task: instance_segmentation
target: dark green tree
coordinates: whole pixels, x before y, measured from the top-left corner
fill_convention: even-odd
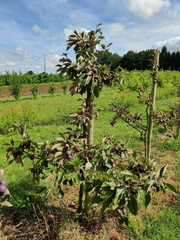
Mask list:
[[[96,56],[97,56],[97,60],[99,64],[104,65],[104,64],[108,66],[111,70],[115,70],[119,65],[120,67],[120,64],[122,57],[117,54],[118,53],[114,53],[110,52],[107,48],[105,51],[97,51]]]
[[[170,69],[169,68],[169,61],[168,60],[169,54],[166,46],[163,46],[162,51],[161,49],[160,60],[160,68],[164,70]]]
[[[121,60],[121,67],[130,71],[136,69],[136,59],[137,53],[131,50],[126,53],[128,54],[123,55],[122,59]]]
[[[149,49],[151,50],[147,50],[139,51],[141,52],[137,53],[136,58],[136,62],[135,69],[140,70],[144,70],[152,68],[151,67],[151,65],[150,60],[152,55],[154,51],[153,49]]]

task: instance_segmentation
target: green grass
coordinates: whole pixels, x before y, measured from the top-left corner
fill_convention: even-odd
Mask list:
[[[160,212],[155,213],[152,217],[152,215],[148,215],[140,221],[138,222],[134,220],[134,222],[132,221],[131,225],[128,230],[128,233],[130,240],[136,240],[134,239],[145,240],[168,240],[170,239],[175,240],[179,240],[180,228],[179,230],[180,219],[179,210],[180,212],[180,207],[177,203],[177,205],[171,206]]]
[[[14,101],[10,102],[5,99],[1,100],[2,105],[0,105],[1,118],[0,121],[0,131],[2,132],[7,131],[9,126],[14,123],[20,122],[28,124],[31,128],[31,126],[44,125],[50,125],[54,124],[58,125],[62,125],[65,123],[69,122],[69,114],[76,110],[77,106],[77,102],[76,100],[78,96],[77,95],[72,98],[70,94],[64,95],[62,94],[61,96],[57,95],[53,97],[48,96],[44,95],[35,100],[33,99],[27,99],[23,97],[17,102]]]
[[[37,141],[44,142],[47,140],[52,141],[62,133],[66,131],[66,128],[70,126],[70,121],[69,114],[76,112],[77,108],[80,103],[77,99],[81,96],[77,95],[71,96],[68,92],[66,95],[62,94],[55,94],[53,98],[49,95],[41,95],[36,99],[28,99],[28,97],[23,97],[18,101],[6,99],[0,99],[0,110],[1,114],[0,123],[0,132],[6,132],[10,129],[12,124],[20,122],[26,123],[28,127],[27,132],[29,132],[32,139]],[[99,118],[95,120],[94,137],[96,143],[105,135],[110,135],[116,137],[124,142],[129,139],[127,147],[139,150],[139,149],[143,144],[137,131],[120,120],[119,119],[114,127],[109,124],[114,114],[110,102],[113,97],[116,97],[116,101],[120,104],[127,105],[132,112],[137,112],[143,113],[145,109],[145,105],[139,102],[136,91],[127,93],[121,91],[117,88],[113,89],[109,88],[104,88],[99,98],[95,99],[97,106],[104,109],[103,111],[99,113]],[[1,144],[0,145],[0,155],[1,159],[0,167],[4,167],[7,165],[5,156],[6,148],[3,144],[11,141],[11,139],[18,138],[18,136],[8,136],[8,134],[1,134],[0,137]],[[158,145],[159,150],[164,151],[172,150],[173,151],[178,151],[180,142],[176,140],[167,138]],[[169,98],[165,101],[177,101],[173,95],[169,95]],[[168,89],[163,88],[159,90],[159,95],[163,95]],[[161,99],[157,101],[157,107],[161,107],[162,100]],[[171,86],[170,91],[174,90],[174,86]],[[168,106],[164,105],[162,106],[168,110]],[[155,132],[158,133],[158,128],[155,128]],[[164,131],[162,135],[165,135]],[[156,144],[154,140],[154,144]]]

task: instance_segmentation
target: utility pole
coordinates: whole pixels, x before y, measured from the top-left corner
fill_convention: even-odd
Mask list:
[[[42,59],[43,59],[44,63],[44,72],[46,72],[46,62],[47,56],[45,55],[39,58]]]

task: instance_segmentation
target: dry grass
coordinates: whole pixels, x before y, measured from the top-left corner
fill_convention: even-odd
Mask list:
[[[0,221],[1,225],[0,240],[54,240],[70,240],[68,239],[75,240],[108,240],[127,240],[126,231],[125,226],[118,226],[116,220],[116,216],[110,212],[105,214],[103,217],[97,216],[91,219],[87,219],[86,217],[79,218],[79,217],[76,213],[72,207],[65,208],[61,203],[56,200],[54,205],[58,205],[61,207],[49,206],[49,211],[45,213],[43,207],[41,210],[41,206],[37,204],[33,204],[34,211],[28,214],[21,214],[8,212],[7,214],[2,217]]]

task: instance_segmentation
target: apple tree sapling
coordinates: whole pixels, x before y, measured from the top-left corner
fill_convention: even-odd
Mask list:
[[[50,176],[55,179],[55,185],[59,190],[59,195],[63,197],[64,193],[62,185],[79,186],[79,194],[77,210],[81,213],[89,214],[92,208],[100,207],[102,215],[106,209],[111,209],[119,213],[119,224],[125,223],[128,224],[128,213],[136,215],[138,211],[138,200],[142,199],[146,208],[151,200],[151,191],[159,191],[168,188],[175,193],[175,189],[164,181],[164,175],[166,168],[164,167],[159,170],[155,169],[155,162],[145,158],[138,157],[135,151],[126,147],[127,142],[123,142],[110,136],[105,136],[98,144],[94,144],[93,139],[93,120],[96,115],[94,99],[100,95],[100,92],[104,84],[109,85],[114,81],[118,81],[121,73],[118,69],[114,73],[106,66],[101,66],[98,62],[95,54],[97,46],[103,38],[101,30],[98,25],[97,30],[86,33],[74,31],[74,34],[70,35],[67,46],[67,50],[74,46],[76,63],[72,62],[65,53],[60,61],[58,72],[62,74],[65,73],[72,82],[70,90],[72,95],[79,92],[82,95],[80,99],[82,102],[76,113],[71,114],[72,123],[76,128],[69,128],[67,132],[62,134],[53,142],[37,143],[25,134],[25,128],[22,127],[18,128],[23,138],[23,142],[16,145],[12,141],[8,149],[7,157],[12,158],[18,163],[23,163],[25,159],[30,159],[33,167],[29,169],[33,174],[34,182],[39,182],[41,177],[49,179]],[[142,116],[136,115],[132,119],[139,118]],[[101,43],[102,48],[106,47]]]

